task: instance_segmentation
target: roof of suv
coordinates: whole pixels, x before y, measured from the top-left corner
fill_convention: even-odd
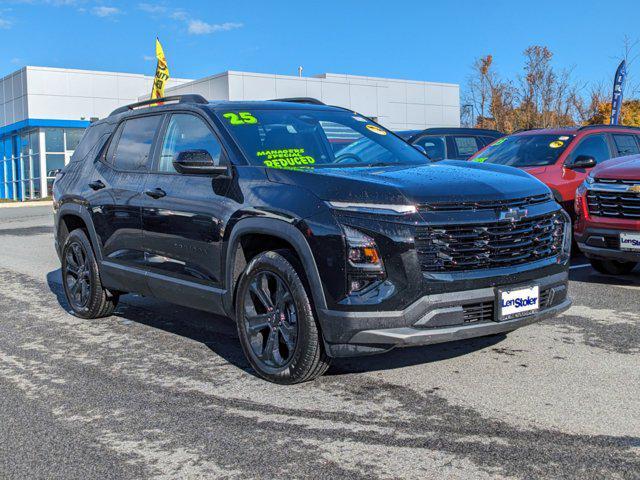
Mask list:
[[[626,131],[630,130],[640,134],[640,128],[632,126],[620,125],[587,125],[579,127],[577,126],[572,127],[550,128],[545,128],[522,130],[514,132],[513,135],[574,135],[582,131],[599,131],[603,132],[608,131]]]
[[[578,132],[578,127],[565,127],[561,128],[534,129],[522,130],[514,132],[513,135],[521,135],[519,136],[532,135],[574,135]]]
[[[453,127],[439,127],[435,128],[429,128],[421,130],[406,130],[394,132],[398,135],[406,139],[426,135],[464,135],[487,136],[498,138],[504,136],[504,133],[496,130],[475,128]]]
[[[207,106],[215,110],[226,110],[257,109],[255,108],[263,109],[280,110],[278,109],[297,110],[328,110],[342,111],[347,110],[340,107],[330,106],[322,104],[317,104],[302,102],[292,102],[272,100],[259,100],[255,101],[210,101]]]
[[[350,110],[340,107],[332,106],[328,106],[316,99],[303,97],[284,99],[267,100],[245,101],[231,101],[223,100],[209,101],[200,95],[194,94],[179,95],[147,100],[120,107],[113,111],[109,116],[111,117],[132,112],[141,109],[147,110],[151,108],[167,110],[176,105],[183,105],[220,110],[268,109],[277,110],[287,109],[306,110],[314,110],[319,109],[323,110],[346,111]]]

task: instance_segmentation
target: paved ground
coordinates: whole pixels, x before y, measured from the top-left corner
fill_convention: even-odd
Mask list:
[[[293,387],[279,387],[255,378],[243,357],[231,322],[208,314],[131,296],[125,297],[115,316],[95,322],[78,319],[67,313],[61,290],[57,260],[52,248],[50,208],[0,209],[0,478],[273,478],[308,477],[323,478],[640,478],[640,275],[609,279],[584,266],[572,271],[571,291],[576,305],[563,316],[501,337],[395,351],[379,357],[338,361],[321,380]]]

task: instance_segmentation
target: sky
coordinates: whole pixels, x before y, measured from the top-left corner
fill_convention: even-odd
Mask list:
[[[327,72],[465,84],[475,58],[492,53],[498,72],[512,79],[522,70],[522,51],[531,44],[546,45],[554,54],[554,65],[572,70],[573,79],[580,83],[610,82],[622,55],[625,34],[634,41],[639,40],[640,0],[607,1],[479,1],[391,1],[307,0],[288,1],[210,0],[178,1],[36,0],[0,0],[0,77],[27,65],[101,70],[153,74],[155,69],[154,40],[157,34],[163,44],[172,77],[194,79],[229,70],[297,75],[298,66],[303,66],[303,76]],[[640,78],[640,59],[629,66],[630,81]],[[614,4],[620,13],[616,17]]]

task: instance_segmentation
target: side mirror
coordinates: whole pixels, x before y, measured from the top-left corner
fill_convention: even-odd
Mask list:
[[[428,156],[425,148],[422,145],[416,144],[411,145],[421,153],[426,156]]]
[[[204,150],[187,150],[176,154],[173,161],[173,166],[178,173],[185,174],[202,174],[220,176],[228,173],[228,167],[225,165],[216,165],[208,151]]]
[[[597,163],[594,157],[586,155],[580,155],[571,162],[566,164],[565,167],[571,169],[583,169],[595,167]]]

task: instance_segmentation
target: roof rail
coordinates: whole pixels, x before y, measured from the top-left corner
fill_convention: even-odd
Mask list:
[[[525,128],[519,129],[511,133],[513,134],[520,133],[528,131],[539,130],[543,129],[539,127],[536,127],[532,128]]]
[[[208,102],[205,98],[200,95],[194,94],[187,94],[183,95],[177,95],[147,100],[143,101],[120,107],[111,112],[110,116],[126,112],[134,109],[157,104],[170,102],[183,103],[188,103],[207,104]]]
[[[271,101],[285,102],[296,103],[308,104],[321,105],[325,105],[323,102],[317,99],[309,97],[294,97],[290,98],[281,98],[268,100]]]
[[[594,128],[618,128],[636,130],[640,130],[640,127],[623,125],[598,124],[593,124],[595,125],[586,125],[578,128],[579,131],[584,130],[586,130]]]

